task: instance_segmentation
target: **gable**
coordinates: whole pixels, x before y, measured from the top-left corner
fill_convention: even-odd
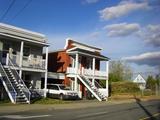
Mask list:
[[[67,49],[77,48],[88,51],[93,52],[100,53],[101,49],[93,46],[89,46],[89,45],[78,42],[70,39],[66,39],[66,44],[64,48],[64,49],[69,50]]]
[[[145,79],[139,74],[133,81],[133,82],[138,83],[146,83]]]

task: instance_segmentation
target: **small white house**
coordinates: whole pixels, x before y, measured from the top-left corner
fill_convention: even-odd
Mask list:
[[[139,88],[142,90],[146,88],[146,80],[141,76],[143,75],[139,74],[137,76],[133,81],[133,82],[138,84]]]

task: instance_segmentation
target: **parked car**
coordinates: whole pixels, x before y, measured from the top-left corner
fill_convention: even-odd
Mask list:
[[[47,86],[48,93],[47,94],[48,97],[57,98],[62,99],[60,100],[67,99],[78,99],[78,93],[74,91],[71,90],[64,85],[62,84],[50,84],[48,85]]]

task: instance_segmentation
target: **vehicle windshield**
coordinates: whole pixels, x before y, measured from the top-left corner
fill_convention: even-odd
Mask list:
[[[58,87],[62,90],[71,90],[65,86],[60,86]]]

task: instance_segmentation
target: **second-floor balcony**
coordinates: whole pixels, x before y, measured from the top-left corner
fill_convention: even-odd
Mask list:
[[[75,74],[84,75],[90,78],[94,77],[97,78],[95,77],[99,78],[103,77],[101,78],[107,78],[107,72],[106,71],[94,70],[94,71],[91,69],[87,69],[82,67],[81,69],[76,70],[76,68],[72,67],[67,67],[67,74]]]
[[[40,69],[44,70],[45,68],[45,59],[42,59],[42,56],[37,56],[36,58],[31,55],[32,56],[23,56],[22,59],[22,63],[21,67],[24,68],[39,69]],[[7,52],[6,58],[3,58],[3,63],[4,61],[7,66],[8,60],[9,58],[16,67],[20,67],[20,55],[13,55],[15,54],[9,55]]]

